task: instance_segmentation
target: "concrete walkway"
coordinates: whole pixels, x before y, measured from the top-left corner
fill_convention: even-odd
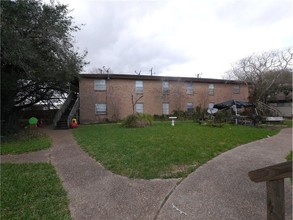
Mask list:
[[[70,198],[70,209],[73,219],[199,219],[203,220],[208,219],[266,219],[266,196],[264,183],[254,183],[249,180],[247,173],[252,170],[282,162],[292,146],[292,129],[283,129],[278,135],[240,146],[220,155],[199,168],[178,185],[178,179],[160,180],[132,180],[122,176],[116,175],[108,171],[82,151],[74,140],[70,130],[54,130],[46,129],[46,132],[53,138],[53,147],[49,150],[19,155],[11,155],[1,156],[1,162],[51,162],[55,167]],[[292,218],[291,204],[292,186],[288,179],[286,182],[287,220]]]
[[[207,163],[188,176],[176,189],[169,198],[160,212],[158,219],[193,219],[204,220],[208,219],[213,220],[241,220],[257,220],[266,219],[266,183],[255,183],[251,181],[248,176],[249,171],[280,163],[285,161],[285,157],[292,148],[292,129],[283,129],[278,135],[243,145],[220,155]],[[286,219],[292,219],[292,186],[289,179],[286,179],[286,185],[285,189],[286,197]]]

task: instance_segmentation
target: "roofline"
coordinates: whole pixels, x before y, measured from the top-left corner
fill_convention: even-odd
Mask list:
[[[213,83],[217,83],[228,84],[226,83],[233,84],[244,84],[244,82],[242,81],[234,80],[218,79],[206,78],[188,77],[158,76],[143,75],[119,74],[91,74],[81,73],[83,74],[79,74],[80,78],[88,78],[107,79],[123,79],[142,80],[162,80],[177,81],[194,82]]]

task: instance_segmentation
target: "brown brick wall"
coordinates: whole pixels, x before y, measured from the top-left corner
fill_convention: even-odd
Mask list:
[[[163,103],[165,102],[169,103],[169,111],[171,114],[173,110],[178,110],[187,111],[187,102],[192,102],[194,108],[200,105],[203,107],[207,108],[209,102],[217,103],[228,100],[234,99],[236,100],[247,101],[248,93],[248,89],[246,85],[242,84],[240,86],[240,94],[234,94],[233,89],[234,83],[230,83],[227,81],[218,83],[216,79],[214,83],[214,95],[209,95],[208,90],[210,82],[193,82],[193,94],[187,94],[187,87],[188,83],[182,79],[174,80],[169,80],[169,86],[170,90],[168,94],[163,95],[162,90],[162,79],[142,79],[144,88],[143,94],[139,93],[136,93],[135,87],[136,79],[122,79],[117,78],[106,80],[107,87],[106,91],[94,91],[94,82],[95,78],[90,78],[82,77],[80,80],[80,119],[81,123],[88,123],[101,122],[107,119],[111,121],[122,119],[133,112],[132,107],[132,95],[134,103],[142,94],[143,96],[137,103],[144,103],[144,113],[161,115],[163,112]],[[102,103],[107,104],[107,113],[103,115],[99,115],[95,113],[95,104]]]

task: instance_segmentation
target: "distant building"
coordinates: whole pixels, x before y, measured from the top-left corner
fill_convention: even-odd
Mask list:
[[[233,99],[243,101],[248,101],[248,87],[241,81],[184,77],[147,76],[143,75],[100,74],[80,74],[80,123],[87,123],[102,122],[106,120],[115,121],[122,119],[134,112],[139,112],[154,115],[170,115],[174,110],[187,111],[192,111],[197,106],[207,108],[210,103],[217,103]]]
[[[282,92],[280,93],[279,93],[275,96],[271,97],[268,101],[269,105],[280,111],[282,116],[287,117],[292,117],[293,112],[292,111],[293,106],[292,101],[292,92],[289,92],[287,95]]]

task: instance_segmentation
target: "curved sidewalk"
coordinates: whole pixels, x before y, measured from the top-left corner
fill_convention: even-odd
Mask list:
[[[165,198],[173,189],[177,183],[176,179],[163,180],[159,179],[151,180],[134,180],[118,175],[116,175],[106,170],[98,163],[84,152],[80,148],[74,139],[70,130],[46,130],[53,140],[53,147],[51,151],[51,161],[58,173],[69,196],[70,202],[69,206],[73,219],[81,219],[79,220],[89,219],[154,219],[158,212]]]
[[[237,147],[218,156],[199,168],[185,179],[177,187],[178,179],[164,180],[160,179],[150,180],[133,180],[107,171],[98,163],[87,155],[78,145],[71,134],[71,130],[59,130],[45,129],[46,133],[53,139],[53,147],[47,150],[20,155],[11,155],[1,156],[1,162],[51,162],[55,167],[69,196],[70,202],[69,206],[73,219],[167,219],[197,219],[204,220],[209,219],[213,220],[246,219],[253,220],[266,219],[266,189],[265,183],[255,183],[249,180],[248,175],[249,171],[285,161],[285,157],[292,148],[292,128],[282,129],[278,135],[270,137]],[[291,205],[292,185],[287,178],[285,187],[286,197],[286,219],[291,219],[292,215]]]
[[[288,128],[283,130],[277,135],[240,146],[218,156],[199,168],[185,179],[175,190],[164,205],[160,212],[158,219],[173,219],[224,220],[248,220],[257,220],[266,219],[266,183],[255,183],[251,181],[248,176],[249,171],[280,163],[285,161],[285,157],[292,148],[292,129]],[[286,206],[286,219],[292,219],[292,186],[288,178],[285,182]]]

